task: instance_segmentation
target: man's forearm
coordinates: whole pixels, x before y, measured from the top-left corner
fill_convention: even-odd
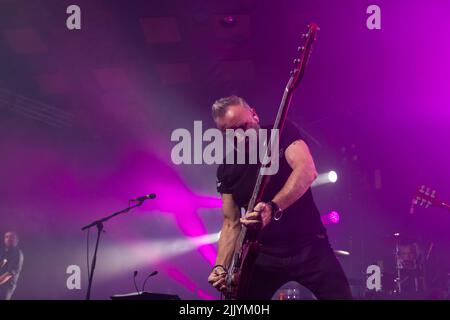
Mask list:
[[[216,265],[222,265],[227,268],[231,262],[235,246],[236,240],[240,231],[241,226],[239,222],[232,224],[224,223],[222,227],[221,232],[220,238],[218,244],[218,254],[216,260]]]
[[[316,170],[294,169],[291,173],[288,179],[283,187],[275,196],[272,200],[283,210],[290,206],[302,196],[309,188],[317,176]]]

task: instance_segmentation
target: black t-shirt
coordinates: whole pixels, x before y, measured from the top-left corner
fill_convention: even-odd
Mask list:
[[[20,273],[22,269],[23,261],[23,253],[18,247],[14,247],[3,251],[0,255],[0,275],[1,275],[7,272],[12,274],[12,277],[10,281],[6,284],[11,287],[15,286],[19,277]]]
[[[273,255],[284,256],[297,253],[306,244],[310,241],[316,238],[318,234],[326,235],[326,231],[321,221],[319,212],[314,202],[311,189],[308,189],[306,193],[289,207],[285,209],[282,218],[278,221],[273,221],[260,231],[259,240],[262,246],[261,251]],[[225,162],[217,168],[217,189],[219,193],[231,194],[235,202],[239,207],[247,209],[248,203],[252,195],[258,172],[259,164],[226,164]],[[277,174],[271,176],[268,184],[265,189],[263,197],[263,201],[268,202],[281,190],[292,171],[284,155],[286,148],[293,142],[300,139],[304,141],[299,131],[292,122],[286,121],[280,137],[279,146],[279,169]]]

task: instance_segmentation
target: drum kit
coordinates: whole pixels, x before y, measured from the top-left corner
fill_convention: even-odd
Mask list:
[[[382,278],[384,281],[383,292],[391,296],[407,297],[408,296],[417,296],[424,292],[426,285],[425,281],[426,255],[426,251],[421,243],[417,239],[406,236],[401,236],[398,232],[387,238],[393,248],[391,258],[393,262],[393,268],[386,267],[382,269]],[[429,255],[433,246],[432,242],[427,251]]]
[[[449,297],[450,273],[446,272],[449,266],[443,265],[439,262],[442,254],[437,247],[441,247],[442,251],[442,245],[437,245],[432,241],[425,241],[423,237],[419,238],[409,234],[397,233],[376,237],[378,250],[383,250],[383,253],[378,253],[378,258],[374,264],[379,268],[381,275],[381,288],[378,290],[372,290],[368,288],[366,282],[359,279],[349,278],[350,286],[362,288],[365,293],[363,298],[400,299],[424,299],[433,296],[437,291],[443,300]],[[416,195],[412,199],[410,214],[414,213],[416,207],[420,206],[425,208],[436,207],[450,211],[450,204],[443,201],[436,196],[436,191],[423,185],[418,188]],[[337,256],[343,257],[336,253]],[[366,279],[369,277],[365,274]]]
[[[421,241],[417,238],[397,233],[390,235],[379,236],[379,248],[383,248],[383,253],[376,254],[377,257],[371,263],[360,269],[359,276],[347,278],[356,299],[424,299],[428,293],[431,285],[426,281],[429,276],[429,259],[434,247],[434,243]],[[370,275],[366,273],[366,268],[370,265],[375,265],[379,267],[381,287],[378,291],[368,287],[366,281]],[[342,250],[334,250],[336,257],[343,260],[350,258],[350,252]]]

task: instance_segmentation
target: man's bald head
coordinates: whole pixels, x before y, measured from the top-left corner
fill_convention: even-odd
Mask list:
[[[10,248],[15,247],[18,245],[19,239],[18,233],[14,231],[7,231],[4,235],[4,244],[6,248]]]

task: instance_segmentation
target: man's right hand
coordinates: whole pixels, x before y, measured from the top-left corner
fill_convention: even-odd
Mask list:
[[[223,293],[226,289],[226,279],[227,273],[224,269],[220,267],[215,267],[212,271],[208,278],[208,282],[215,288],[219,291]]]

